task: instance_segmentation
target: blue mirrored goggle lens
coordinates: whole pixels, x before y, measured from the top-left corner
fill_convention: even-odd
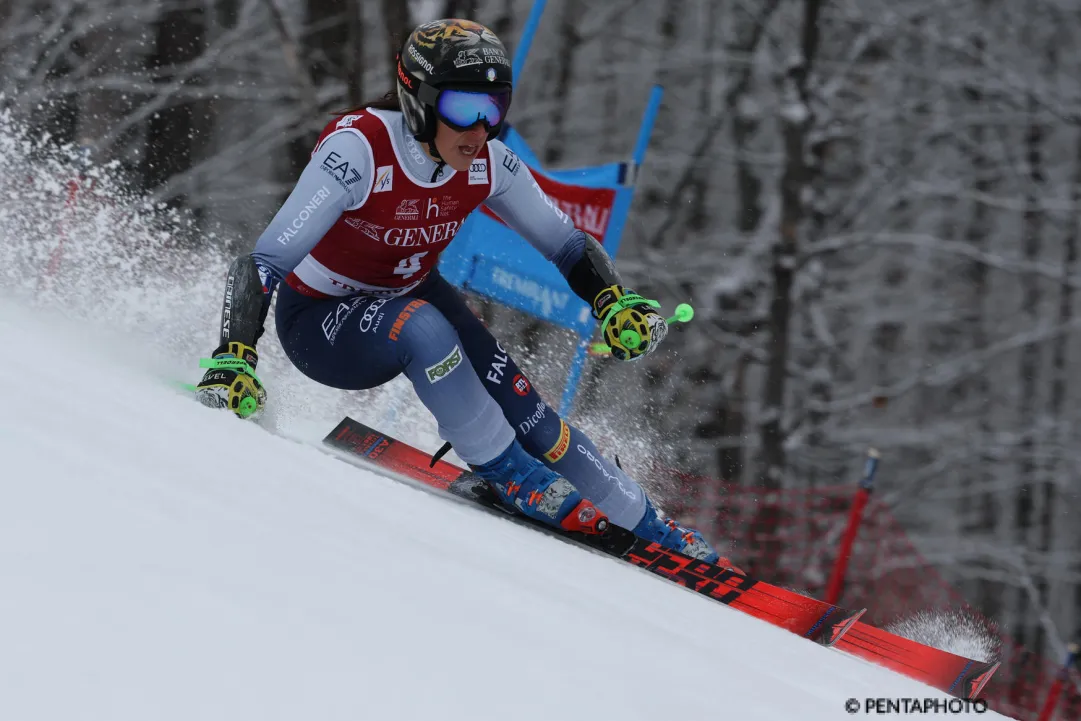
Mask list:
[[[463,129],[470,128],[479,122],[486,122],[489,127],[494,127],[500,124],[504,118],[509,107],[511,97],[509,92],[487,93],[456,90],[443,90],[438,97],[436,108],[439,115],[450,125]]]

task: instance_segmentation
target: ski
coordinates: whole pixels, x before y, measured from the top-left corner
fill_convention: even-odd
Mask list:
[[[858,621],[866,609],[850,611],[756,579],[731,569],[697,560],[635,536],[631,531],[612,524],[602,535],[590,535],[564,532],[544,525],[504,507],[485,481],[468,471],[441,460],[434,460],[430,454],[346,416],[324,439],[324,443],[351,458],[359,459],[391,475],[418,482],[432,489],[450,494],[514,521],[624,561],[713,600],[828,647],[837,644]]]
[[[1000,666],[1000,662],[982,662],[960,656],[896,635],[862,622],[857,622],[835,646],[838,650],[858,657],[919,681],[951,695],[967,699],[975,699],[980,693]]]

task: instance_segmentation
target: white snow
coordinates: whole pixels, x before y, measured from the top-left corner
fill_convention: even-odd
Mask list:
[[[134,344],[93,342],[102,331],[0,300],[0,624],[0,719],[7,721],[356,721],[364,719],[641,719],[830,720],[850,718],[843,705],[848,697],[947,698],[926,686],[808,642],[622,564],[334,459],[310,445],[277,437],[255,423],[203,408],[164,384]]]

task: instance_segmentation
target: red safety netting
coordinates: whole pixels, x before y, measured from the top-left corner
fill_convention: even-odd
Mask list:
[[[678,501],[668,501],[664,511],[699,529],[711,540],[717,542],[719,551],[748,573],[823,599],[857,490],[855,485],[794,489],[771,492],[719,483],[713,480],[670,471],[664,479]],[[964,610],[969,617],[982,618],[919,551],[886,506],[871,495],[851,553],[840,605],[869,608],[864,620],[881,627],[920,611]],[[1061,670],[1061,662],[1033,654],[999,633],[1002,644],[999,658],[1003,664],[981,695],[995,711],[1022,721],[1036,721],[1049,689]],[[1064,689],[1054,715],[1041,721],[1076,721],[1081,718],[1081,695],[1078,691],[1078,676],[1075,670]]]

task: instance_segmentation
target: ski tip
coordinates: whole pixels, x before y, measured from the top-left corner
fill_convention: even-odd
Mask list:
[[[964,669],[949,692],[964,699],[973,699],[977,698],[999,667],[1001,662],[973,662]]]
[[[866,612],[866,608],[852,611],[838,607],[832,607],[808,637],[815,642],[826,647],[832,647],[855,625]]]

